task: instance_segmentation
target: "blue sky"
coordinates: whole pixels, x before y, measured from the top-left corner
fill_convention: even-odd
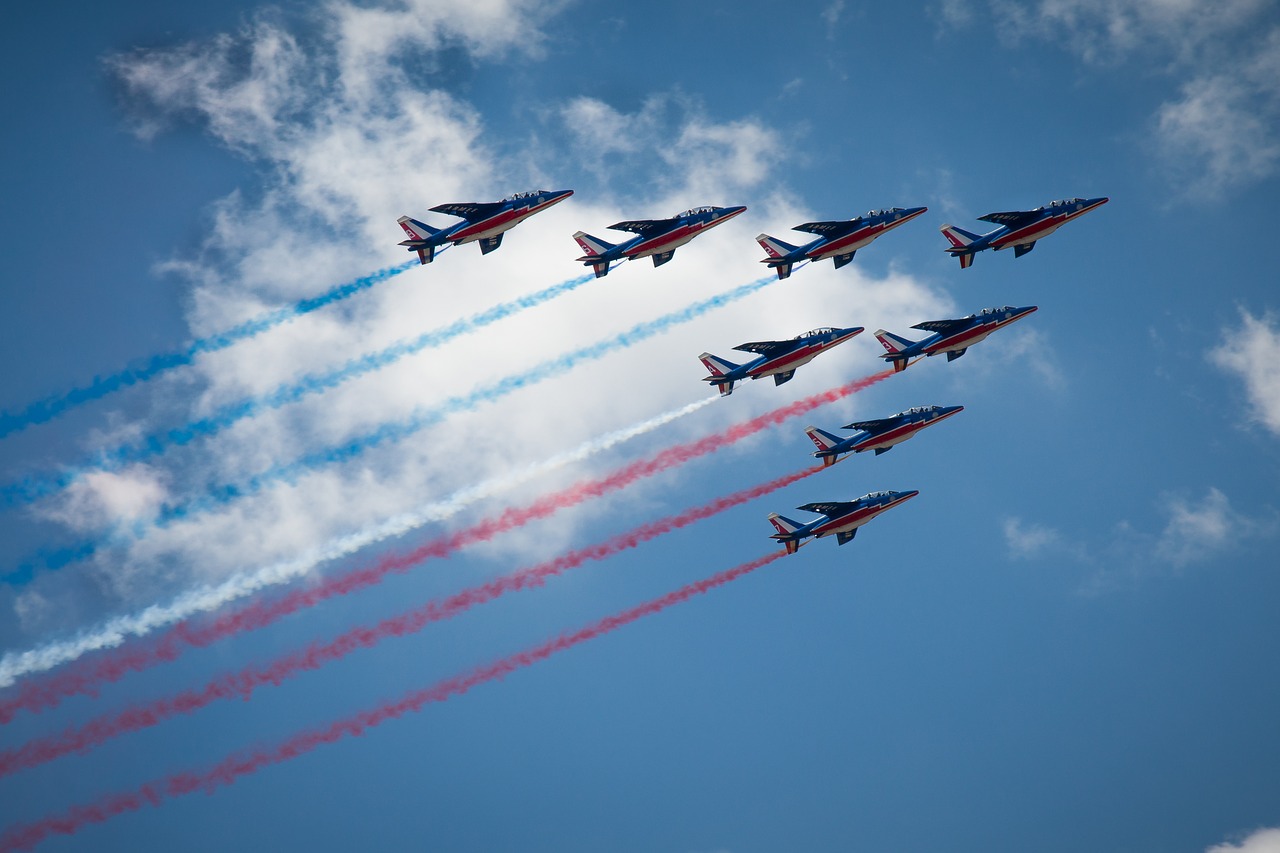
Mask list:
[[[423,3],[305,6],[128,4],[124,9],[23,10],[4,34],[4,223],[9,270],[0,408],[10,413],[405,260],[394,219],[450,201],[489,200],[535,186],[576,189],[574,198],[522,224],[489,256],[467,245],[267,332],[0,440],[4,485],[80,470],[71,488],[0,512],[0,570],[29,569],[0,589],[1,700],[43,676],[20,662],[105,642],[105,627],[165,610],[273,566],[292,580],[254,593],[266,600],[880,368],[872,332],[1010,303],[1041,310],[950,363],[934,358],[854,396],[646,481],[104,688],[0,727],[2,750],[176,691],[809,465],[808,422],[827,428],[923,404],[964,404],[965,412],[882,457],[856,457],[763,498],[233,703],[222,703],[0,780],[1,829],[293,735],[522,649],[769,552],[767,513],[892,487],[922,492],[841,548],[826,539],[730,584],[452,699],[222,787],[46,841],[40,849],[385,848],[734,851],[790,849],[1280,850],[1280,772],[1276,545],[1280,532],[1280,316],[1268,232],[1280,165],[1280,22],[1271,3],[1052,2],[826,3],[784,12],[760,3],[651,3],[642,8],[489,0],[460,9]],[[349,442],[569,351],[762,277],[754,234],[892,205],[931,208],[838,270],[819,264],[648,339],[415,431],[413,435],[161,526],[161,510]],[[748,204],[749,212],[683,248],[661,269],[639,262],[470,334],[135,465],[95,471],[98,456],[582,274],[570,233],[704,204]],[[706,397],[697,355],[823,325],[864,325],[869,332],[803,368],[788,385],[760,382],[579,461],[523,478],[526,468]],[[937,227],[1076,195],[1113,199],[1019,258],[987,252],[961,272]],[[484,496],[445,519],[438,503],[480,483]],[[49,554],[88,543],[92,558],[50,566]]]

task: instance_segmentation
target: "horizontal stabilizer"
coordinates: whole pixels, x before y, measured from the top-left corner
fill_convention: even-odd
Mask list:
[[[427,246],[416,250],[419,257],[421,266],[431,263],[434,259],[435,248],[431,246]]]
[[[793,266],[792,262],[779,261],[775,261],[771,259],[766,259],[761,261],[770,265],[777,273],[779,280],[784,280],[788,278],[792,272]]]
[[[958,254],[957,256],[959,259],[961,270],[966,269],[970,267],[974,261],[975,255],[970,253],[971,254]]]
[[[607,275],[611,265],[607,262],[598,262],[591,264],[596,278],[601,278]]]

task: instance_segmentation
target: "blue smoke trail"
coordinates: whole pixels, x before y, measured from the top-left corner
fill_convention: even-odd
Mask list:
[[[211,487],[205,497],[183,504],[163,508],[154,524],[163,526],[256,493],[271,484],[281,481],[291,482],[307,471],[349,461],[376,447],[403,439],[454,414],[472,409],[482,403],[495,401],[509,394],[561,374],[580,364],[631,346],[752,294],[779,280],[771,275],[646,322],[640,323],[625,331],[543,362],[525,371],[477,388],[467,394],[450,398],[432,409],[418,412],[401,422],[387,424],[341,445],[314,452],[287,464],[271,468],[238,485],[228,484]],[[138,539],[144,536],[147,523],[139,522],[133,530]]]
[[[89,385],[36,401],[16,413],[0,412],[0,439],[32,425],[47,422],[76,407],[104,397],[121,389],[145,382],[166,371],[192,363],[199,354],[217,351],[291,320],[352,296],[418,265],[417,260],[384,269],[334,288],[325,293],[270,312],[222,332],[191,342],[184,351],[154,355],[139,366],[125,369],[116,373],[95,378]]]
[[[199,438],[210,437],[242,420],[330,389],[344,382],[390,365],[402,358],[430,348],[441,346],[451,340],[548,301],[595,280],[594,274],[587,274],[495,306],[407,341],[401,341],[380,351],[356,358],[330,371],[308,375],[267,395],[225,406],[207,417],[147,438],[138,444],[106,452],[93,462],[93,470],[112,470],[122,465],[148,460],[175,446],[184,446]],[[55,477],[40,479],[32,478],[0,488],[0,505],[7,506],[30,502],[65,488],[90,471],[88,467],[66,470]],[[52,559],[62,560],[61,552],[54,552]]]

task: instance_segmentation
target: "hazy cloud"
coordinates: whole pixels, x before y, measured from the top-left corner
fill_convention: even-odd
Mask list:
[[[1209,359],[1219,367],[1237,376],[1244,384],[1246,394],[1253,417],[1275,435],[1280,436],[1280,325],[1270,313],[1259,318],[1242,309],[1241,314],[1242,328],[1223,330],[1223,344],[1209,352]]]

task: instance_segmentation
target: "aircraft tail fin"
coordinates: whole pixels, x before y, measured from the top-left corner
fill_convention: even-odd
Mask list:
[[[726,376],[740,366],[709,353],[705,352],[698,357],[710,374],[702,380],[716,384],[721,396],[727,396],[731,394],[736,380],[726,379]]]
[[[908,356],[903,355],[904,351],[915,343],[907,339],[884,330],[880,329],[875,332],[875,336],[886,350],[886,354],[882,357],[893,365],[895,372],[902,372],[908,365]]]
[[[958,258],[962,269],[966,269],[973,264],[975,251],[968,248],[974,241],[979,240],[982,236],[945,223],[940,230],[952,245],[946,251]]]
[[[788,554],[794,554],[803,542],[795,533],[804,526],[800,523],[775,513],[771,513],[767,518],[777,531],[770,537],[783,543]]]
[[[812,455],[822,458],[824,466],[834,465],[837,460],[837,456],[829,451],[843,440],[840,437],[814,426],[807,426],[805,432],[818,449]]]
[[[410,246],[415,243],[428,240],[433,236],[439,233],[441,229],[437,229],[409,216],[402,216],[397,221],[409,239],[400,243],[399,245]]]
[[[573,234],[573,238],[579,245],[585,256],[579,259],[581,261],[589,261],[603,254],[616,246],[610,243],[580,231]]]
[[[757,241],[770,257],[760,260],[776,271],[780,280],[788,278],[792,271],[794,263],[782,259],[796,251],[797,247],[763,233],[756,237]]]

